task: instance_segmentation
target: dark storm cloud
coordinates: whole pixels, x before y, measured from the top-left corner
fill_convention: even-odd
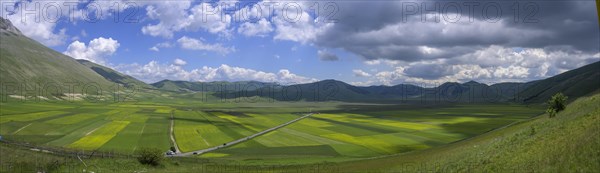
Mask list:
[[[329,29],[318,36],[314,43],[322,47],[340,48],[359,55],[367,59],[386,59],[401,60],[410,62],[429,59],[450,58],[492,45],[507,47],[542,48],[560,46],[583,52],[598,52],[600,39],[599,28],[594,1],[551,1],[547,2],[537,1],[532,2],[522,1],[432,1],[420,2],[398,1],[376,1],[372,2],[352,1],[336,1],[339,9],[335,16],[338,21]],[[420,13],[426,8],[430,10],[434,9],[441,14],[436,16],[432,11]],[[423,48],[431,48],[435,52],[426,52]],[[517,5],[519,8],[518,15],[514,10]],[[459,20],[455,18],[461,16]]]
[[[453,70],[451,66],[446,66],[438,64],[417,64],[407,67],[404,71],[405,74],[410,77],[417,77],[425,79],[436,79],[456,73],[457,72]]]
[[[339,59],[340,58],[336,55],[332,53],[325,51],[319,50],[317,54],[318,54],[319,59],[323,61],[338,61]]]

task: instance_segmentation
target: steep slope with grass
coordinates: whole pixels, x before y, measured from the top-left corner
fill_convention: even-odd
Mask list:
[[[498,129],[476,137],[440,147],[382,158],[337,164],[336,167],[343,172],[363,172],[370,171],[393,172],[413,172],[417,171],[448,172],[527,172],[595,172],[600,170],[600,93],[589,97],[583,97],[569,104],[566,109],[553,118],[543,115],[527,121],[521,122],[505,128]]]
[[[38,90],[44,89],[53,90],[47,92],[56,94],[63,93],[81,93],[84,85],[92,84],[104,89],[108,89],[113,84],[89,68],[79,63],[74,59],[53,50],[23,35],[13,26],[9,20],[0,18],[0,49],[0,80],[5,87],[10,85],[11,91],[1,91],[9,94],[20,95],[20,91],[14,91],[19,89]],[[75,84],[79,85],[74,88],[70,86]]]
[[[571,98],[577,98],[594,92],[600,90],[600,61],[572,70],[563,73],[537,82],[520,93],[518,97],[522,98],[524,102],[543,102],[551,97],[555,93],[561,92]]]
[[[120,84],[126,87],[135,87],[142,88],[153,89],[154,87],[128,75],[123,74],[107,67],[102,66],[86,60],[76,60],[81,64],[86,66],[105,78],[105,79],[110,81],[116,83]]]

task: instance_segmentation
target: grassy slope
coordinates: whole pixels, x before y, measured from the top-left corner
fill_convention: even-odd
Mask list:
[[[106,89],[114,84],[106,80],[100,75],[88,68],[80,64],[74,59],[48,48],[41,44],[33,40],[22,35],[6,34],[0,34],[1,39],[0,46],[0,78],[2,83],[7,84],[21,84],[26,86],[30,89],[34,87],[39,88],[51,83],[61,86],[63,93],[69,93],[69,87],[65,85],[68,82],[76,82],[81,84],[76,89],[75,93],[81,93],[82,84],[97,83],[101,88]]]
[[[567,110],[559,113],[557,117],[551,119],[544,115],[506,128],[497,130],[474,138],[437,148],[400,155],[376,159],[338,164],[339,168],[344,172],[349,171],[371,171],[375,170],[384,172],[400,172],[405,171],[409,172],[429,170],[440,172],[458,171],[463,172],[480,172],[484,171],[501,172],[513,171],[522,172],[538,171],[545,172],[592,172],[600,170],[600,94],[579,99],[568,106]]]
[[[365,160],[328,164],[288,166],[281,168],[287,171],[311,171],[329,169],[333,171],[348,172],[412,172],[419,171],[442,172],[529,172],[533,171],[550,172],[592,172],[600,170],[600,93],[593,96],[581,98],[569,105],[567,109],[551,119],[544,115],[484,134],[480,136],[435,148],[397,155]],[[137,164],[134,159],[85,159],[86,163],[94,165],[96,170],[115,170],[127,172],[136,171],[165,172],[186,172],[211,169],[243,170],[248,171],[267,168],[269,172],[280,168],[254,166],[247,167],[238,164],[226,166],[217,166],[224,163],[220,163],[216,160],[184,158],[175,158],[167,160],[163,166],[157,167],[150,167]],[[0,149],[1,159],[0,163],[5,169],[7,164],[20,165],[25,169],[33,169],[25,165],[38,165],[42,168],[49,169],[57,160],[71,166],[64,166],[57,168],[62,170],[69,169],[82,170],[83,166],[78,160],[68,159],[41,153],[18,149],[1,144]],[[0,170],[1,173],[8,170]]]
[[[523,91],[518,96],[526,102],[542,102],[550,98],[554,93],[562,92],[566,95],[572,98],[575,98],[583,96],[598,90],[600,85],[600,61],[572,70],[568,71],[558,75],[538,81],[534,84]]]
[[[139,80],[128,75],[123,74],[107,67],[102,66],[86,60],[76,60],[80,63],[88,67],[106,79],[112,82],[116,83],[121,84],[128,87],[135,87],[142,88],[153,89],[154,87]]]

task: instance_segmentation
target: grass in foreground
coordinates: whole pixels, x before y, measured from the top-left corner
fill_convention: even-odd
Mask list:
[[[595,172],[600,170],[600,94],[589,97],[581,98],[571,104],[554,118],[550,118],[545,115],[479,136],[442,147],[394,156],[375,159],[344,163],[338,165],[342,172],[352,171],[407,172],[423,171],[442,172],[507,172]]]

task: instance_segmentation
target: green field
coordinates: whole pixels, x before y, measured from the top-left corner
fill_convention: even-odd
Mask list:
[[[44,145],[77,149],[90,150],[111,151],[127,153],[133,153],[137,147],[144,146],[166,148],[170,147],[168,135],[169,114],[158,111],[167,108],[163,106],[116,104],[66,103],[42,103],[34,104],[10,103],[2,103],[2,110],[0,134],[7,140],[32,143],[38,145]]]
[[[27,165],[38,164],[45,170],[62,172],[88,170],[108,172],[187,172],[191,170],[203,172],[234,171],[277,172],[314,172],[318,170],[329,172],[513,172],[570,172],[575,170],[581,172],[594,172],[599,169],[600,95],[582,98],[569,105],[565,111],[561,112],[554,119],[544,115],[512,121],[537,110],[521,106],[504,105],[488,106],[496,108],[471,113],[467,116],[452,115],[452,110],[478,110],[481,106],[447,106],[437,109],[421,110],[434,114],[419,115],[412,111],[395,111],[381,109],[370,114],[364,112],[343,114],[323,113],[314,118],[307,119],[255,139],[252,145],[247,144],[233,147],[222,151],[207,153],[196,158],[170,157],[160,166],[156,167],[138,164],[135,159],[118,158],[110,159],[94,158],[84,159],[89,166],[85,166],[75,158],[58,156],[0,143],[0,150],[4,161],[0,163],[7,172],[31,172],[39,169]],[[60,142],[70,144],[85,136],[86,132],[109,124],[118,125],[121,121],[114,122],[98,117],[86,119],[90,124],[82,125],[79,129],[52,141],[54,146]],[[112,142],[116,144],[139,143],[145,123],[129,123],[126,127],[120,130],[112,140],[104,144],[101,150]],[[378,154],[374,151],[387,151],[385,143],[405,146],[416,141],[417,146],[426,146],[430,148],[415,151],[372,158],[360,158],[340,157],[344,154],[355,153],[359,155]],[[485,118],[503,118],[514,123],[484,133],[480,135],[464,138],[473,134],[465,132],[469,130],[487,131],[483,125],[489,123]],[[12,132],[24,125],[30,124],[34,125],[40,122],[30,122],[9,121],[1,125],[3,134]],[[218,116],[186,110],[175,114],[183,114],[193,117],[202,117],[216,121]],[[374,127],[385,130],[404,129],[407,135],[397,135],[404,132],[390,132],[379,135],[369,134],[375,131]],[[65,126],[52,131],[54,135],[63,134],[77,126]],[[479,124],[479,128],[465,127],[461,130],[452,124],[464,123]],[[367,124],[382,117],[381,126],[371,124],[371,128],[356,128]],[[207,122],[195,121],[188,126],[199,128],[205,127],[194,123],[202,124]],[[498,111],[506,109],[511,115],[496,115]],[[381,139],[370,141],[352,140],[359,138]],[[425,142],[431,139],[436,139],[443,143]],[[318,135],[326,132],[336,132],[329,135]],[[373,147],[374,142],[385,147]],[[456,139],[460,141],[441,144]],[[426,119],[436,123],[424,123]],[[220,124],[231,123],[223,120]],[[340,119],[334,122],[329,119]],[[343,129],[344,133],[336,133]],[[190,122],[182,121],[184,125]],[[52,122],[47,120],[41,122]]]
[[[261,145],[245,146],[237,146],[219,151],[224,154],[221,158],[242,159],[250,159],[256,155],[262,155],[261,158],[276,158],[281,159],[292,158],[293,162],[299,157],[312,158],[316,157],[336,159],[360,158],[394,154],[429,148],[465,139],[517,121],[529,118],[540,113],[539,109],[535,109],[517,105],[453,105],[433,109],[428,108],[404,110],[358,111],[351,113],[337,113],[340,111],[332,111],[332,113],[321,113],[255,139]],[[302,151],[297,153],[289,152],[293,150]]]
[[[242,103],[222,103],[224,104],[178,102],[167,104],[147,102],[100,104],[76,102],[64,102],[31,104],[26,102],[2,102],[2,110],[0,132],[4,139],[48,146],[70,148],[80,150],[117,152],[127,154],[134,153],[138,148],[147,147],[159,148],[166,151],[172,146],[170,138],[170,123],[174,122],[173,132],[174,138],[181,152],[189,152],[221,145],[285,123],[299,117],[311,109],[316,113],[310,117],[239,144],[203,155],[197,157],[239,161],[257,159],[268,159],[280,162],[297,162],[327,160],[349,160],[395,154],[434,147],[462,140],[537,115],[542,111],[538,107],[512,104],[478,105],[439,105],[423,106],[330,102],[312,103],[308,102]],[[357,107],[351,110],[344,110],[349,106]]]

